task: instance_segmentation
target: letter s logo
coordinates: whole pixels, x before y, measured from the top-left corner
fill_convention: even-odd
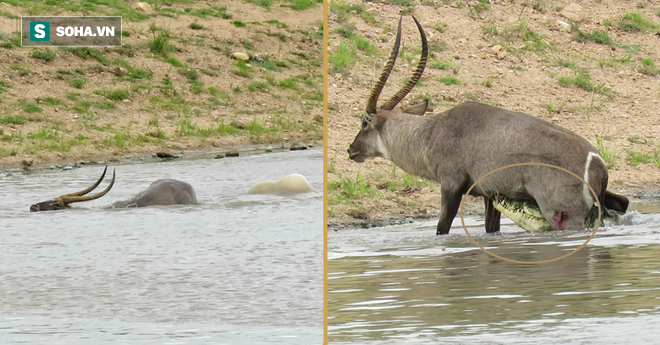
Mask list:
[[[41,24],[37,24],[34,28],[35,34],[34,33],[35,38],[41,39],[45,38],[45,33],[44,28],[45,30],[45,25]]]

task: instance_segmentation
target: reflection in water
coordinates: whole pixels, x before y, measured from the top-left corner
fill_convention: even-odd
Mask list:
[[[328,293],[329,336],[332,343],[401,343],[403,339],[412,343],[437,343],[441,340],[462,343],[482,343],[496,340],[505,343],[523,343],[539,332],[552,332],[557,325],[575,319],[582,320],[579,327],[566,327],[566,333],[553,333],[554,343],[569,342],[578,333],[617,317],[647,315],[653,321],[645,320],[646,325],[660,320],[660,214],[635,214],[631,225],[602,229],[586,247],[565,259],[547,264],[533,265],[516,264],[493,257],[474,247],[461,228],[455,228],[448,237],[433,237],[433,224],[416,228],[410,225],[377,229],[346,231],[329,234]],[[585,232],[530,234],[513,227],[503,227],[503,236],[485,236],[482,228],[470,229],[471,234],[481,245],[504,257],[524,261],[537,261],[555,258],[574,250],[589,237]],[[495,338],[482,337],[491,333]]]
[[[322,151],[312,150],[305,152],[267,154],[218,160],[194,160],[118,165],[115,185],[108,195],[93,202],[76,204],[74,209],[48,212],[28,213],[30,203],[81,189],[95,180],[102,169],[96,166],[67,171],[43,171],[0,178],[0,276],[0,343],[87,344],[111,340],[132,344],[141,343],[320,344],[322,340],[322,209],[322,193],[309,193],[286,197],[274,195],[247,195],[250,186],[259,181],[279,178],[294,172],[304,174],[316,190],[322,190]],[[200,204],[124,209],[103,209],[116,200],[129,199],[158,178],[173,178],[188,182],[195,188]]]

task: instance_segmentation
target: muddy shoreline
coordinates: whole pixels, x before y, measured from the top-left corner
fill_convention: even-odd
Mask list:
[[[328,231],[334,231],[364,229],[376,228],[388,226],[407,224],[416,222],[431,221],[437,222],[439,214],[393,214],[385,216],[363,219],[352,218],[346,219],[330,218],[328,221]],[[641,205],[656,201],[660,201],[660,189],[655,186],[654,187],[648,186],[647,188],[627,191],[631,194],[623,193],[629,198],[630,204],[630,208],[635,209],[635,205]],[[465,206],[464,216],[469,217],[484,217],[483,207],[483,203],[479,200],[467,200]]]
[[[46,162],[32,164],[30,156],[21,162],[17,161],[7,162],[0,162],[0,174],[6,174],[27,171],[34,171],[50,169],[62,169],[67,170],[87,165],[105,165],[109,162],[116,164],[126,164],[140,162],[197,159],[229,159],[236,156],[245,156],[268,153],[282,152],[296,150],[318,149],[322,146],[322,142],[313,141],[305,144],[306,148],[293,148],[298,145],[284,146],[286,145],[250,145],[234,146],[230,149],[213,148],[184,150],[152,150],[126,153],[122,155],[111,155],[103,154],[88,156],[78,159],[65,158],[61,159],[53,159]]]

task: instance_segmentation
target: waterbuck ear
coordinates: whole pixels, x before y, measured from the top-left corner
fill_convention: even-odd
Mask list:
[[[370,115],[368,112],[364,112],[366,113],[363,113],[363,118],[362,116],[363,121],[365,121],[369,123],[371,123],[372,119],[371,113]]]
[[[406,108],[402,109],[404,113],[416,115],[424,115],[428,107],[428,102],[426,99],[425,101],[419,104]]]

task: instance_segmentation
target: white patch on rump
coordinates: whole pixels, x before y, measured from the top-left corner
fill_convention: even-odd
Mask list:
[[[589,152],[586,158],[584,174],[583,178],[586,183],[583,187],[583,194],[586,205],[590,207],[595,203],[595,201],[591,192],[587,185],[589,184],[589,168],[593,157],[597,157],[605,166],[605,161],[598,153],[594,152]]]

